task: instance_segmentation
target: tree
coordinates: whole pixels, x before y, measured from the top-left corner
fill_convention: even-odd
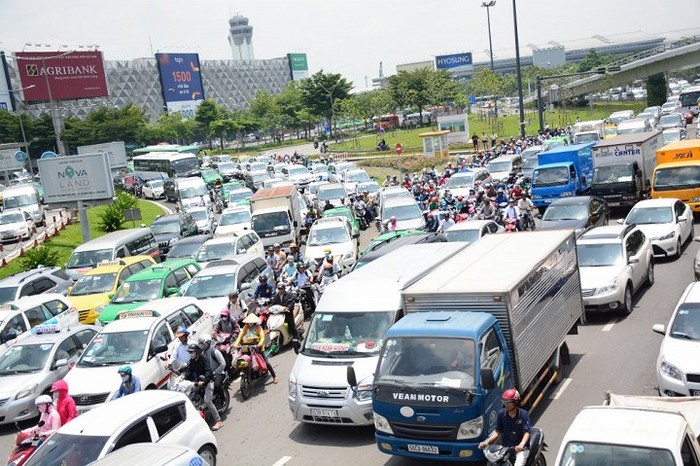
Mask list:
[[[648,77],[646,85],[647,87],[647,106],[660,106],[666,102],[667,90],[666,85],[667,87],[666,79],[663,73],[659,73]]]
[[[348,81],[339,74],[331,73],[325,73],[321,70],[310,77],[300,82],[300,89],[303,101],[311,114],[325,117],[328,122],[332,137],[333,125],[333,108],[335,101],[346,99],[353,87],[352,83]]]
[[[612,62],[613,58],[610,56],[603,55],[599,53],[595,50],[591,49],[588,53],[585,59],[578,63],[578,72],[584,72],[592,70],[599,67],[603,67]]]
[[[278,129],[282,124],[282,111],[277,99],[265,90],[261,90],[256,93],[255,98],[251,101],[249,111],[252,118],[256,121],[260,128],[276,140],[279,139]]]
[[[460,93],[463,93],[464,87],[463,85],[453,80],[449,72],[445,70],[438,70],[431,73],[428,77],[428,83],[429,99],[432,104],[439,105],[447,105],[454,102]]]
[[[506,87],[507,87],[507,79],[502,75],[494,72],[487,68],[482,68],[474,73],[470,85],[471,92],[478,96],[499,96],[508,95]]]
[[[388,92],[396,106],[403,109],[408,108],[415,108],[420,113],[430,102],[430,87],[429,80],[430,74],[434,72],[427,67],[409,71],[400,71],[397,75],[389,76],[387,84]]]
[[[205,99],[197,106],[197,110],[194,118],[199,130],[203,133],[209,142],[209,145],[211,149],[211,123],[221,118],[222,114],[225,113],[224,109],[218,106],[213,99]]]

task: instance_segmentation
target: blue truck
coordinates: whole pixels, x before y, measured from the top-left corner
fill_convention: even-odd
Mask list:
[[[584,318],[574,234],[572,230],[537,232],[525,232],[514,235],[488,235],[459,253],[404,290],[403,297],[406,316],[391,327],[385,337],[374,378],[372,404],[376,440],[379,450],[388,454],[447,461],[474,462],[481,461],[485,458],[478,446],[494,429],[503,391],[513,387],[521,391],[525,408],[531,409],[537,406],[542,394],[562,377],[562,365],[570,362],[565,336],[575,331]],[[358,385],[351,365],[347,370],[348,382],[352,388]],[[484,274],[484,270],[499,270],[498,279]]]
[[[541,209],[546,207],[553,201],[561,197],[574,196],[586,194],[590,190],[593,176],[593,147],[595,143],[590,143],[562,146],[538,154],[538,165],[533,172],[531,186],[531,191],[533,204]]]

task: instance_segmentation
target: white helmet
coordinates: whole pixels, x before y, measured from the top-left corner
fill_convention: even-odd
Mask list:
[[[38,406],[42,404],[52,404],[53,400],[51,396],[47,395],[41,395],[35,399],[35,405]]]
[[[205,334],[204,334],[199,337],[198,342],[201,345],[211,344],[212,339],[211,335]]]

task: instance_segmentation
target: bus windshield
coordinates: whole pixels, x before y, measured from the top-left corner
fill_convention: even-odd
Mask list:
[[[195,156],[177,160],[171,161],[171,166],[174,176],[182,176],[191,174],[197,171],[199,167],[197,159]]]
[[[698,107],[698,99],[700,99],[700,88],[692,91],[685,91],[680,94],[680,102],[682,107]]]

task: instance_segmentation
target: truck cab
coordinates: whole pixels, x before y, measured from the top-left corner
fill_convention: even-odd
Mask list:
[[[532,177],[532,201],[539,208],[543,208],[549,205],[552,201],[561,197],[574,196],[586,194],[590,189],[593,172],[592,149],[594,143],[583,144],[560,147],[538,154],[538,166],[534,169]]]

